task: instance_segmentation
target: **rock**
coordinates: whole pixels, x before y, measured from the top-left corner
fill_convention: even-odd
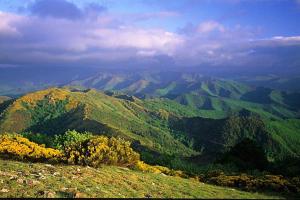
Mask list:
[[[27,185],[34,186],[40,184],[40,181],[34,180],[29,180],[25,183],[27,183]]]
[[[53,165],[49,164],[45,164],[46,167],[55,167]]]
[[[42,196],[46,193],[45,192],[41,190],[42,191],[38,191],[38,195]]]
[[[12,176],[11,175],[10,180],[15,180],[19,177],[17,176]]]
[[[44,176],[40,176],[39,179],[42,180],[46,179],[46,177]]]
[[[152,183],[153,187],[155,184],[153,181]]]
[[[61,174],[59,172],[55,172],[54,171],[53,176],[57,176]]]
[[[120,169],[126,171],[130,171],[130,169],[125,167],[117,167]]]
[[[60,189],[60,190],[64,192],[69,189],[65,187],[64,187]]]
[[[20,178],[18,180],[17,178],[17,183],[22,184],[24,183],[24,180]]]
[[[55,198],[56,194],[57,193],[53,192],[50,191],[46,193],[46,197],[49,198]]]
[[[74,198],[84,198],[85,195],[83,193],[77,192],[74,194]]]
[[[73,176],[70,178],[74,179],[78,179],[80,177],[77,176]]]
[[[4,188],[0,190],[1,193],[5,193],[9,192],[9,190]]]

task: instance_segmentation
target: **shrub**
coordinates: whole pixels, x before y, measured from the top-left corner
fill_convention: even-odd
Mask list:
[[[246,174],[234,175],[229,176],[227,175],[221,174],[221,175],[214,177],[209,178],[207,181],[214,184],[222,186],[231,187],[235,187],[249,191],[264,191],[266,190],[280,192],[295,192],[300,191],[299,185],[297,185],[297,180],[299,179],[295,178],[291,179],[292,180],[287,179],[280,175],[266,175],[259,177],[251,176]]]
[[[173,170],[166,167],[161,166],[157,165],[153,166],[145,163],[142,161],[138,161],[136,164],[135,168],[144,172],[156,173],[158,174],[162,173],[171,176],[175,176],[185,178],[189,178],[189,176],[185,173],[179,170]]]
[[[64,152],[69,164],[73,164],[86,165],[94,167],[98,167],[104,164],[127,166],[134,166],[138,162],[140,157],[138,153],[137,153],[130,147],[130,143],[122,139],[110,138],[103,136],[94,136],[89,139],[77,142],[71,143],[67,146],[66,144],[64,147]]]
[[[58,149],[64,149],[72,145],[77,144],[81,142],[85,141],[89,139],[93,136],[91,133],[85,132],[84,133],[80,133],[74,130],[69,130],[64,133],[66,134],[59,135],[55,135],[54,137],[53,146]]]
[[[21,136],[26,138],[32,142],[34,142],[43,146],[44,145],[48,147],[52,147],[53,145],[53,137],[49,136],[46,134],[37,133],[27,132],[23,132],[25,133],[20,133]]]
[[[50,148],[46,148],[42,146],[28,140],[28,139],[16,134],[5,134],[0,136],[0,156],[3,158],[15,159],[20,160],[30,161],[34,162],[41,161],[60,162],[63,158],[63,154],[58,150]]]
[[[261,147],[253,140],[246,138],[239,143],[232,147],[231,150],[224,155],[219,162],[223,163],[234,163],[240,170],[257,169],[262,170],[268,167],[268,161],[264,151],[262,147]]]

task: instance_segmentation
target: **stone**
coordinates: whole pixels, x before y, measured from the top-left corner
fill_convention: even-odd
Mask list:
[[[26,183],[31,186],[34,186],[40,184],[40,181],[34,180],[28,180]]]
[[[61,174],[59,172],[55,172],[54,171],[53,176],[57,176]]]
[[[18,180],[17,178],[17,183],[22,184],[24,183],[24,180],[20,178]]]
[[[9,190],[4,188],[0,190],[1,193],[5,193],[9,192]]]
[[[77,192],[74,194],[74,198],[84,198],[84,194],[79,192]]]
[[[51,192],[47,192],[46,197],[49,198],[55,198],[56,194],[57,193],[53,192],[49,191]]]

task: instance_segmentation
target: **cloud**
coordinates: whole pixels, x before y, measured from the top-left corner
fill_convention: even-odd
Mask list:
[[[32,5],[41,5],[41,2],[58,2],[64,5],[60,10],[55,10],[55,4],[48,11],[43,10],[43,6],[37,6],[32,15],[23,15],[6,12],[0,12],[0,66],[31,65],[42,66],[46,65],[57,66],[128,66],[132,65],[145,66],[186,66],[209,65],[219,66],[223,65],[230,66],[248,66],[258,64],[263,65],[263,63],[270,66],[287,58],[287,53],[280,54],[281,49],[294,55],[300,44],[300,36],[288,37],[276,36],[259,40],[260,29],[255,27],[227,26],[216,20],[203,21],[197,24],[188,24],[175,32],[167,31],[162,28],[145,28],[133,25],[136,20],[146,20],[154,18],[176,17],[178,13],[165,11],[135,14],[124,19],[123,16],[109,13],[106,8],[99,5],[90,5],[80,9],[74,5],[63,0],[41,0]],[[297,63],[297,56],[288,56],[293,63]]]
[[[200,33],[208,33],[214,31],[224,32],[225,30],[224,26],[221,24],[215,21],[206,21],[202,23],[197,27],[197,31]]]
[[[149,56],[151,51],[152,56],[161,54],[166,55],[173,55],[176,46],[182,42],[181,36],[161,29],[144,29],[132,26],[120,25],[114,25],[115,21],[107,16],[102,17],[98,16],[92,20],[85,18],[78,20],[73,20],[57,18],[46,18],[27,16],[19,16],[8,13],[1,13],[0,17],[6,20],[1,22],[0,33],[6,33],[6,35],[0,35],[1,46],[0,47],[0,63],[5,64],[19,64],[23,63],[30,64],[54,63],[58,64],[71,63],[76,63],[80,61],[96,64],[109,61],[109,62],[125,60],[137,57]],[[7,40],[8,35],[14,39]]]
[[[12,37],[16,36],[20,35],[20,34],[17,29],[13,24],[17,23],[21,21],[23,17],[13,14],[8,13],[4,13],[0,11],[0,36],[5,37],[3,36]]]
[[[81,10],[73,4],[65,0],[37,0],[30,6],[30,10],[32,14],[37,15],[43,17],[50,17],[61,18],[76,19],[81,17],[82,15]]]
[[[51,17],[56,18],[76,20],[81,18],[84,17],[90,16],[91,17],[95,17],[100,13],[106,11],[106,7],[100,5],[95,3],[87,4],[87,6],[83,9],[81,9],[74,4],[66,0],[37,0],[30,4],[28,8],[31,13],[31,14],[36,15],[40,17]]]
[[[180,16],[180,14],[176,12],[166,11],[161,11],[157,12],[153,12],[143,13],[131,14],[127,17],[132,18],[133,21],[142,21],[152,19],[158,18],[159,19],[167,18],[176,17]]]

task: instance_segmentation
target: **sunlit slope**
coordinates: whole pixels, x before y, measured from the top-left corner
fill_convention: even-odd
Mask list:
[[[134,95],[141,98],[151,98],[155,97],[166,98],[177,101],[178,103],[199,109],[205,113],[209,113],[207,117],[211,117],[219,118],[229,111],[237,111],[245,108],[257,113],[265,117],[272,118],[294,118],[299,116],[300,102],[300,93],[285,92],[267,88],[257,87],[250,87],[242,83],[230,80],[202,76],[198,74],[184,73],[161,73],[143,73],[139,74],[117,73],[113,74],[109,73],[102,73],[86,79],[74,81],[68,84],[73,87],[86,88],[94,88],[107,91],[123,92],[130,95]]]
[[[213,109],[199,109],[197,105],[193,106],[189,102],[188,106],[166,98],[144,99],[144,100],[128,95],[116,93],[105,93],[94,90],[77,91],[59,88],[53,88],[28,94],[13,101],[9,101],[1,115],[0,126],[0,132],[27,132],[42,133],[52,135],[62,133],[69,129],[75,129],[79,131],[88,131],[98,134],[102,134],[110,136],[119,136],[131,141],[136,145],[143,145],[142,151],[149,150],[161,154],[175,154],[183,157],[199,155],[200,152],[213,155],[227,150],[248,136],[263,146],[270,157],[282,157],[286,155],[299,155],[300,144],[297,143],[299,136],[297,127],[300,122],[296,119],[292,126],[286,125],[271,109],[261,104],[227,99],[223,100],[232,106],[226,109],[222,99],[214,98],[212,103]],[[244,111],[261,117],[242,116],[227,117],[229,110]]]
[[[140,141],[142,145],[160,152],[167,153],[178,153],[181,155],[190,155],[195,152],[184,145],[172,136],[171,131],[167,128],[169,112],[163,110],[155,111],[145,108],[142,101],[134,97],[127,99],[123,96],[109,96],[103,93],[90,90],[83,92],[74,92],[64,89],[53,88],[29,94],[22,97],[13,102],[3,113],[1,117],[0,130],[3,132],[19,132],[30,131],[51,134],[62,133],[68,129],[76,129],[82,131],[90,131],[94,133],[110,135],[118,135],[130,140],[136,140]]]
[[[1,186],[0,197],[11,198],[21,197],[34,198],[42,198],[46,197],[51,198],[88,198],[96,197],[113,198],[145,198],[149,197],[156,198],[241,198],[250,199],[281,198],[279,197],[257,193],[244,192],[229,188],[219,187],[201,183],[199,181],[167,176],[160,174],[146,173],[113,166],[104,166],[98,169],[77,166],[73,166],[25,163],[5,160],[0,160]]]
[[[167,96],[176,96],[182,94],[189,93],[203,95],[220,96],[233,98],[237,98],[250,89],[245,85],[235,83],[237,82],[226,80],[221,80],[208,77],[204,77],[198,74],[181,73],[171,72],[162,72],[158,73],[139,73],[135,74],[119,73],[103,73],[90,77],[86,79],[73,81],[68,85],[81,86],[88,88],[95,88],[101,90],[115,90],[137,95],[152,97],[154,96],[158,97]]]

